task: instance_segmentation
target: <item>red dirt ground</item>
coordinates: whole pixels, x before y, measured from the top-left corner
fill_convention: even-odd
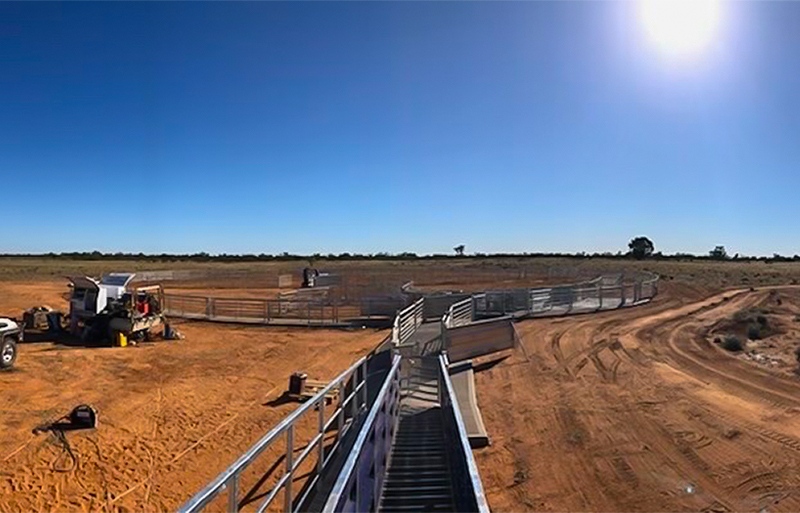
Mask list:
[[[172,511],[214,477],[298,404],[294,402],[272,407],[264,404],[280,396],[287,386],[289,374],[302,369],[312,378],[331,379],[378,344],[387,334],[370,330],[344,331],[267,328],[184,322],[177,326],[187,339],[175,342],[159,342],[124,348],[99,348],[65,347],[46,342],[21,344],[16,369],[0,374],[0,511]],[[75,470],[59,472],[68,463],[62,451],[48,435],[31,435],[33,427],[63,415],[79,403],[89,403],[99,411],[99,429],[67,434],[79,462]],[[18,316],[25,307],[43,303],[63,309],[64,282],[25,283],[0,282],[0,312]]]
[[[518,325],[526,355],[519,350],[512,357],[477,375],[477,394],[492,446],[475,452],[490,506],[494,511],[761,511],[800,511],[800,381],[792,372],[756,365],[707,341],[709,327],[737,312],[774,302],[776,290],[731,291],[700,299],[702,293],[671,283],[653,303],[645,307],[578,317],[524,321]],[[783,304],[800,305],[800,289],[778,289]]]
[[[792,264],[634,263],[596,262],[581,275],[615,270],[619,266],[647,265],[663,276],[660,295],[648,306],[582,316],[524,321],[518,325],[524,349],[476,376],[478,398],[493,445],[475,452],[490,505],[495,511],[735,511],[743,510],[800,511],[800,384],[790,361],[800,333],[794,318],[800,311],[800,290],[792,288],[749,290],[750,285],[787,283],[800,281],[800,266]],[[265,406],[285,389],[290,372],[303,368],[314,378],[331,378],[382,340],[386,332],[295,330],[181,322],[187,340],[123,348],[73,348],[44,343],[22,345],[16,371],[0,374],[0,511],[171,511],[218,473],[297,405]],[[517,285],[521,276],[532,283],[570,278],[571,273],[525,274],[508,269],[494,277],[497,266],[474,265],[474,275],[434,264],[422,266],[410,276],[400,264],[375,279],[398,284],[411,277],[422,287],[478,289]],[[99,410],[100,426],[95,432],[69,434],[78,462],[77,470],[58,472],[64,454],[45,435],[33,436],[29,430],[83,402],[91,403]],[[739,312],[766,308],[770,325],[781,328],[762,341],[746,342],[746,348],[784,361],[779,365],[757,363],[748,353],[730,354],[712,342],[721,327]],[[64,280],[25,282],[0,281],[0,313],[19,316],[24,308],[40,304],[63,308]],[[219,293],[239,295],[245,281],[225,285]],[[210,283],[186,289],[218,289]],[[559,264],[567,271],[576,266],[572,261]],[[247,294],[268,293],[252,287]]]

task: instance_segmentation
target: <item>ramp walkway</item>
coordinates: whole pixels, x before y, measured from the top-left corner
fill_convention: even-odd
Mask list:
[[[441,408],[438,397],[438,363],[436,357],[414,358],[401,398],[402,403],[397,431],[394,437],[386,480],[377,511],[385,512],[456,511],[451,472],[447,454],[448,445],[444,431]]]
[[[470,444],[471,448],[481,448],[489,445],[489,438],[478,406],[475,388],[473,364],[471,360],[450,364],[449,371],[459,408]]]
[[[406,356],[419,356],[437,354],[442,350],[442,326],[440,320],[431,322],[425,322],[418,327],[402,344],[397,346],[400,353]]]

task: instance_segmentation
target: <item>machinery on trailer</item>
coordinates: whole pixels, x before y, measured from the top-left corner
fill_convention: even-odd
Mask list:
[[[17,356],[17,344],[23,340],[23,331],[21,326],[13,320],[6,318],[0,318],[0,370],[8,369],[13,366]]]
[[[127,340],[147,338],[150,333],[160,328],[166,330],[166,319],[163,312],[164,296],[162,287],[158,285],[139,287],[129,287],[135,275],[131,273],[109,273],[98,280],[88,277],[70,277],[72,291],[70,299],[70,332],[87,340],[111,340],[117,345],[127,345]]]

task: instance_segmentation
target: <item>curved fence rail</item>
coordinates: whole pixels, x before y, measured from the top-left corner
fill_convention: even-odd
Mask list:
[[[474,297],[469,297],[452,305],[451,305],[448,311],[443,317],[444,328],[452,328],[468,324],[474,320]]]
[[[518,317],[527,316],[546,316],[609,310],[643,303],[652,299],[657,293],[658,275],[649,274],[630,282],[625,282],[618,276],[603,276],[591,281],[578,284],[538,288],[489,291],[472,296],[473,302],[473,319],[494,316],[514,315]],[[446,317],[445,322],[455,322],[452,317]]]
[[[423,313],[424,305],[424,297],[418,300],[411,305],[399,312],[395,318],[392,333],[392,340],[395,345],[401,345],[410,338],[424,321]]]
[[[612,309],[648,301],[657,294],[659,276],[647,273],[625,283],[623,275],[606,275],[578,284],[537,288],[492,290],[477,294],[436,294],[424,296],[406,308],[402,297],[374,297],[344,304],[318,299],[238,299],[165,293],[165,312],[168,316],[197,320],[294,326],[318,326],[339,327],[368,322],[390,322],[394,317],[393,342],[400,344],[407,340],[426,319],[441,318],[449,328],[462,325],[470,318],[509,315],[559,315]]]

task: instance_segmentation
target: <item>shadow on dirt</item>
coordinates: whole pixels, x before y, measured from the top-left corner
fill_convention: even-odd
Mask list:
[[[59,346],[82,348],[110,347],[109,341],[95,341],[83,340],[79,337],[65,332],[26,330],[24,336],[23,343],[50,343]]]
[[[284,391],[282,395],[276,398],[266,402],[261,405],[263,406],[276,407],[291,403],[298,403],[297,399],[291,395],[288,391]]]
[[[477,373],[492,369],[492,368],[501,363],[510,357],[512,355],[504,355],[504,356],[485,362],[480,363],[473,366],[473,372]]]

